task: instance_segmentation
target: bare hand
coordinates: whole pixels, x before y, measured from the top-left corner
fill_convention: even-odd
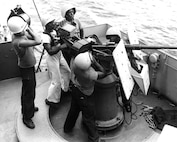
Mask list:
[[[31,35],[32,31],[29,27],[26,29],[26,32]]]

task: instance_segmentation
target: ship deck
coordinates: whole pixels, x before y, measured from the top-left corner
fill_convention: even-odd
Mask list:
[[[121,125],[116,128],[112,130],[106,131],[99,131],[100,138],[101,142],[118,142],[116,141],[125,142],[156,142],[161,132],[160,130],[154,130],[151,128],[149,126],[142,114],[144,105],[146,105],[150,107],[160,106],[164,109],[174,109],[174,105],[164,98],[156,95],[151,92],[150,91],[148,95],[145,95],[140,92],[135,92],[131,97],[132,111],[129,113],[125,111],[124,116],[124,121]],[[53,127],[57,133],[68,141],[77,142],[87,142],[87,134],[85,129],[82,123],[82,119],[81,112],[75,126],[73,130],[70,134],[65,134],[63,131],[63,127],[66,116],[70,106],[70,102],[71,98],[69,94],[68,96],[63,96],[60,104],[58,108],[59,109],[54,108],[50,108],[49,115],[51,123]]]
[[[36,124],[36,128],[33,130],[28,129],[22,122],[21,119],[20,108],[21,108],[20,104],[21,82],[20,78],[16,78],[3,81],[0,82],[0,111],[1,115],[0,120],[0,141],[5,142],[18,142],[17,135],[21,142],[37,142],[41,141],[45,142],[49,141],[53,142],[58,141],[58,142],[62,141],[83,142],[87,141],[87,135],[85,130],[81,123],[81,115],[80,115],[73,132],[68,135],[63,133],[63,125],[70,105],[71,95],[62,96],[58,109],[51,109],[46,105],[44,101],[46,97],[48,88],[50,81],[46,72],[41,73],[37,73],[37,81],[36,96],[35,103],[39,108],[39,112],[36,113],[33,119],[35,124]],[[143,116],[140,116],[143,110],[142,109],[143,105],[147,105],[151,107],[160,106],[166,109],[173,109],[176,107],[167,100],[161,96],[157,96],[150,91],[148,95],[144,95],[140,93],[136,93],[132,95],[132,113],[125,113],[125,120],[121,126],[111,131],[105,131],[100,133],[101,142],[115,142],[119,141],[124,142],[156,142],[161,132],[162,131],[155,131],[149,127]]]

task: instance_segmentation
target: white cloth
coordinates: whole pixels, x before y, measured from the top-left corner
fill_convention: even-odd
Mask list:
[[[69,86],[71,75],[71,71],[61,51],[58,52],[58,53],[51,56],[52,55],[48,55],[47,59],[46,60],[48,68],[49,76],[51,79],[51,83],[48,89],[48,93],[47,98],[48,101],[56,103],[60,102],[61,94],[61,89],[65,92],[67,92],[69,88]],[[43,43],[50,43],[51,40],[49,35],[45,34],[46,35],[41,37],[43,37]]]
[[[49,43],[50,45],[51,40],[50,36],[46,34],[42,34],[41,37],[43,43]]]

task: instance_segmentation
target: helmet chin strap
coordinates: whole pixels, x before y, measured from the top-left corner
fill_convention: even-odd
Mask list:
[[[73,20],[73,22],[71,22],[71,25],[76,26],[76,24]]]

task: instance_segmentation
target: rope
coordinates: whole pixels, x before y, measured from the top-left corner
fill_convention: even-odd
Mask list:
[[[41,22],[41,26],[42,24],[42,19],[41,18],[38,10],[34,0],[33,1],[33,3],[35,7],[37,13],[40,21]],[[44,27],[42,26],[43,28],[44,30]]]
[[[44,54],[45,49],[43,48],[40,58],[36,71],[37,73],[40,69],[41,72],[40,66],[42,59],[42,58]],[[38,10],[34,0],[33,1],[33,3],[35,7],[37,13],[40,21],[41,22],[41,26],[42,24],[42,19],[41,18]],[[42,26],[43,28],[44,31],[44,27]]]

